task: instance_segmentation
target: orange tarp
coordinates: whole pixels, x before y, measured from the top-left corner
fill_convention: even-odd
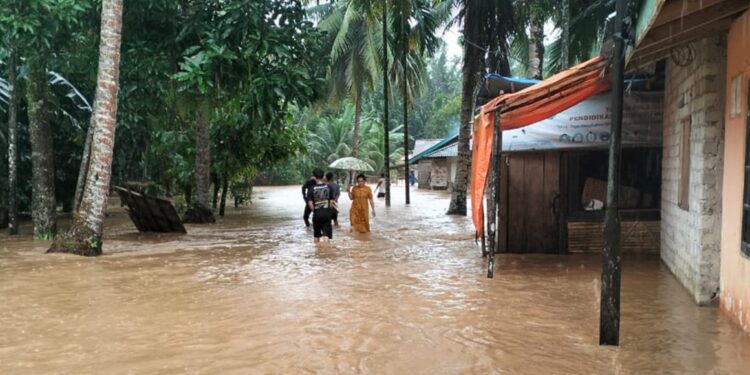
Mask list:
[[[495,112],[486,112],[483,106],[480,114],[475,120],[472,138],[472,159],[471,170],[472,192],[472,219],[479,235],[483,234],[483,217],[482,210],[484,190],[488,175],[489,167],[492,151],[494,132],[493,122],[495,117]],[[481,186],[481,193],[477,196],[475,193]]]
[[[493,122],[496,114],[500,113],[500,126],[502,130],[510,130],[526,126],[546,119],[583,101],[591,96],[609,89],[609,82],[604,73],[608,64],[604,58],[598,56],[515,93],[501,95],[484,105],[474,123],[471,179],[472,183],[472,216],[475,227],[480,236],[483,232],[483,198],[492,154],[494,133]]]

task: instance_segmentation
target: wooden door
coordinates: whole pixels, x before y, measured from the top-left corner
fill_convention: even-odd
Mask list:
[[[504,232],[500,237],[500,247],[502,251],[517,253],[560,253],[560,246],[560,160],[560,152],[540,152],[538,153],[513,153],[504,155],[501,188],[499,229]]]

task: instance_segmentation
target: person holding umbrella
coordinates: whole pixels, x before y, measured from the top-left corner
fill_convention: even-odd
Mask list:
[[[366,179],[364,174],[359,174],[356,179],[356,185],[351,188],[348,192],[349,198],[353,201],[350,210],[350,220],[353,231],[354,230],[361,233],[370,233],[368,205],[372,208],[372,216],[376,217],[375,207],[372,190],[366,184]]]
[[[347,192],[349,197],[352,201],[352,205],[350,209],[350,220],[353,230],[362,233],[370,232],[369,219],[369,207],[372,207],[372,216],[375,217],[375,208],[372,190],[366,184],[366,178],[364,174],[358,174],[356,180],[356,184],[352,187],[347,187]],[[344,157],[333,162],[328,166],[331,168],[350,171],[375,171],[366,161],[352,157]]]

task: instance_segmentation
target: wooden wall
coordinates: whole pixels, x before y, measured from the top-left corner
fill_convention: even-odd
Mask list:
[[[502,182],[500,202],[500,214],[499,227],[502,232],[500,238],[500,251],[524,253],[561,253],[559,240],[560,234],[560,156],[560,152],[534,152],[532,153],[515,153],[505,154],[502,159]]]
[[[659,255],[660,243],[660,221],[623,221],[621,224],[621,231],[622,247],[623,253],[652,254]],[[568,233],[568,251],[572,253],[601,253],[603,246],[603,221],[570,221],[567,223]]]

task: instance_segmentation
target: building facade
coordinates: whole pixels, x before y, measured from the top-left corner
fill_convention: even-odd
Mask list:
[[[726,45],[723,36],[700,39],[693,42],[694,58],[689,61],[666,60],[665,75],[664,128],[662,165],[661,224],[661,259],[687,289],[698,304],[708,304],[718,296],[720,267],[721,187],[724,140],[723,136],[724,128],[723,104],[724,100],[724,78],[726,67]]]
[[[629,70],[635,70],[661,61],[666,62],[665,75],[664,128],[661,207],[661,259],[700,305],[713,305],[718,300],[722,309],[745,330],[750,332],[750,183],[750,164],[748,122],[750,76],[750,1],[714,1],[708,2],[669,0],[642,1],[636,24],[635,46],[628,54]]]
[[[725,88],[724,119],[726,125],[724,141],[724,170],[722,191],[721,260],[720,282],[721,292],[721,308],[746,331],[750,332],[750,253],[747,246],[750,228],[748,210],[742,208],[747,205],[750,186],[748,166],[748,126],[750,122],[750,100],[748,96],[750,88],[750,12],[745,12],[743,16],[734,21],[727,36],[727,63],[724,84]]]

